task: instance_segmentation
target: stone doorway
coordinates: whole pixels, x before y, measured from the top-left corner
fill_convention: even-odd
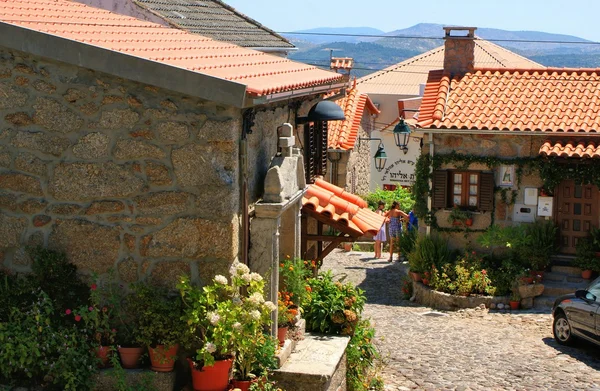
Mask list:
[[[579,239],[588,235],[592,227],[598,228],[599,218],[599,207],[598,203],[600,198],[599,191],[597,187],[593,185],[587,185],[577,184],[571,180],[565,180],[558,186],[557,193],[557,222],[559,229],[559,244],[561,253],[568,254],[575,254],[576,246]]]

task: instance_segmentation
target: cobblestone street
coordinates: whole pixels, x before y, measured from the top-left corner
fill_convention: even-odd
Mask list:
[[[545,313],[520,311],[506,312],[482,310],[465,310],[454,312],[444,312],[442,316],[423,315],[433,310],[401,299],[400,280],[408,266],[395,262],[391,264],[384,259],[374,259],[373,253],[347,252],[336,250],[325,259],[324,269],[330,269],[338,277],[354,283],[366,291],[367,303],[364,314],[371,318],[377,330],[378,344],[385,359],[384,377],[387,390],[600,390],[600,350],[590,345],[580,342],[574,347],[562,347],[552,339],[550,310]]]

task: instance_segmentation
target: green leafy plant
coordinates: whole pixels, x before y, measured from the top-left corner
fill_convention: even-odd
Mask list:
[[[420,235],[416,240],[414,248],[408,255],[408,260],[411,272],[422,273],[431,270],[434,266],[439,268],[443,265],[452,261],[453,259],[452,251],[448,247],[447,241],[440,236],[436,235]]]
[[[461,209],[458,205],[454,205],[448,217],[448,222],[452,224],[459,223],[465,225],[467,224],[467,220],[472,219],[473,215],[473,214],[470,210]]]
[[[398,237],[398,246],[395,248],[398,248],[401,254],[408,254],[413,251],[416,241],[418,237],[418,232],[415,228],[410,230],[406,230],[402,232],[404,233]]]
[[[277,383],[268,379],[268,376],[264,376],[262,380],[254,382],[250,385],[249,390],[250,391],[284,391],[284,390],[277,386]]]
[[[375,337],[375,330],[371,325],[369,320],[360,320],[356,326],[354,334],[351,339],[346,350],[347,360],[347,379],[348,389],[354,391],[382,390],[383,383],[380,376],[377,363],[381,361],[381,355],[373,341]]]
[[[368,204],[372,210],[376,210],[378,205],[379,201],[384,201],[386,204],[386,208],[389,208],[394,201],[399,202],[401,210],[408,212],[413,208],[415,202],[414,197],[410,190],[399,186],[395,190],[391,191],[379,189],[362,197]]]
[[[343,284],[338,281],[334,281],[333,276],[329,271],[320,274],[317,278],[313,278],[309,280],[309,284],[312,291],[304,314],[308,328],[313,331],[318,331],[324,333],[332,334],[353,335],[359,316],[363,309],[365,301],[364,292],[350,284]]]
[[[156,391],[157,389],[154,384],[155,378],[156,376],[154,372],[146,372],[140,375],[139,380],[133,382],[133,384],[127,381],[126,372],[123,368],[117,355],[113,354],[110,358],[110,362],[112,367],[110,374],[115,381],[114,386],[117,391]]]
[[[111,324],[111,319],[114,307],[103,301],[101,292],[96,283],[92,283],[90,287],[91,294],[89,303],[78,308],[66,310],[66,314],[76,322],[81,322],[89,334],[91,339],[95,342],[96,346],[110,346],[115,342],[116,331]]]
[[[137,315],[137,325],[138,327],[134,342],[142,346],[154,347],[158,345],[164,345],[167,349],[177,344],[182,343],[185,335],[186,325],[180,319],[183,314],[183,304],[179,296],[171,297],[167,289],[139,282],[130,285],[131,293],[127,300],[127,305],[129,310]]]
[[[279,271],[280,285],[279,292],[287,292],[295,305],[302,306],[307,296],[307,284],[306,280],[312,276],[312,271],[309,266],[308,262],[298,258],[294,259],[287,258],[280,263]]]
[[[482,259],[475,251],[467,252],[454,263],[448,263],[439,268],[434,267],[431,273],[431,280],[430,285],[438,291],[465,296],[476,294],[494,295],[496,290],[490,279],[486,269],[482,269]]]
[[[596,257],[595,252],[595,246],[592,237],[585,237],[579,239],[576,246],[576,256],[574,261],[574,265],[584,270],[600,271],[600,260]]]
[[[274,338],[268,334],[262,333],[258,337],[255,343],[257,345],[255,353],[255,360],[252,366],[251,373],[258,377],[263,377],[267,376],[269,371],[278,368],[278,363],[275,356],[279,345],[277,338]]]
[[[557,252],[557,241],[558,229],[553,221],[536,221],[535,223],[521,226],[522,231],[516,250],[525,263],[533,270],[540,271],[545,269],[548,265],[550,261],[550,257]]]
[[[402,294],[404,299],[409,299],[413,294],[413,284],[412,279],[408,276],[407,275],[402,278],[401,283],[401,288]]]

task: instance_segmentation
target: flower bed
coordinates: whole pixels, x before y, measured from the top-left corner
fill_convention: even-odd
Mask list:
[[[492,303],[496,305],[501,304],[508,305],[510,298],[509,296],[488,296],[480,295],[462,296],[436,291],[420,282],[413,282],[413,290],[416,302],[422,305],[436,309],[443,310],[455,310],[465,308],[474,308],[484,304],[488,309]]]

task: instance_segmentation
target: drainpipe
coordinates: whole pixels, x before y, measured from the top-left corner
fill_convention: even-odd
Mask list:
[[[249,205],[248,182],[248,174],[247,135],[252,133],[252,127],[254,124],[255,113],[254,109],[248,109],[243,112],[243,116],[242,126],[239,149],[240,151],[240,167],[239,171],[240,181],[240,194],[242,214],[242,233],[241,256],[241,263],[248,265],[250,231],[249,224]]]
[[[428,139],[429,151],[431,162],[433,162],[434,155],[434,151],[433,134],[431,133],[426,133]],[[427,206],[429,211],[433,210],[432,209],[432,200],[431,193],[430,191],[428,195]],[[430,173],[429,184],[429,188],[433,190],[432,187],[432,181],[431,176],[433,168],[431,164],[430,166],[430,170],[429,175]],[[428,237],[431,233],[431,226],[427,224],[426,229],[426,234]]]

